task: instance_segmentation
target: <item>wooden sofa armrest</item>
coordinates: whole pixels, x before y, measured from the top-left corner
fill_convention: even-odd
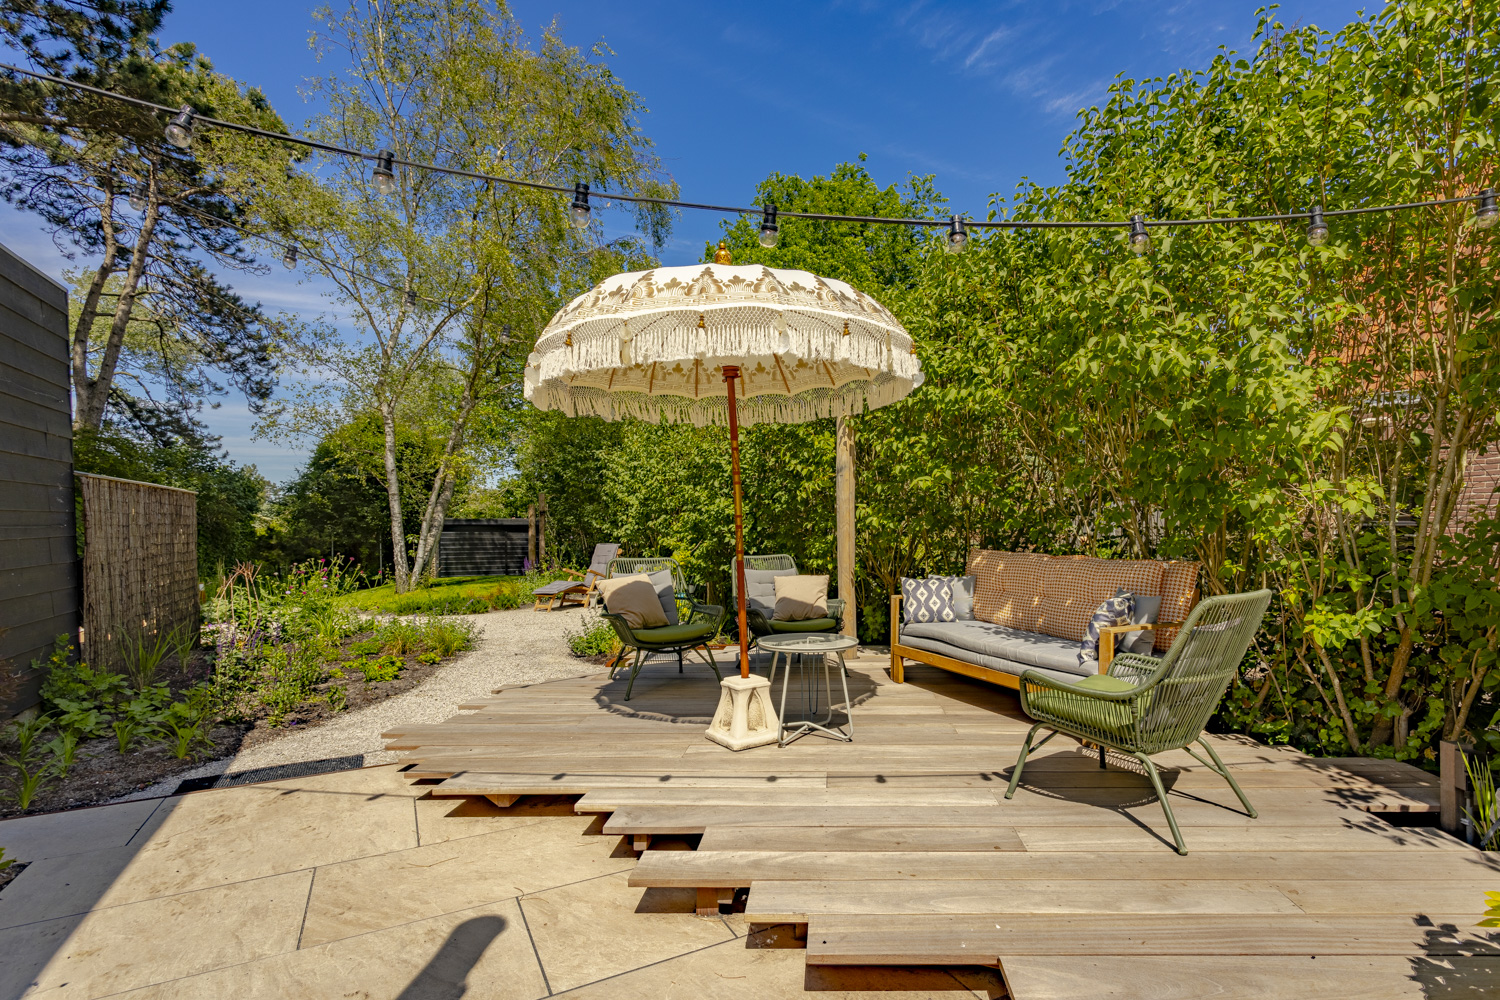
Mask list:
[[[891,657],[890,674],[893,683],[904,683],[903,659],[896,653],[899,641],[899,627],[901,610],[902,595],[898,593],[890,595],[890,617],[889,621]]]
[[[1115,635],[1144,630],[1151,630],[1157,627],[1154,623],[1141,623],[1117,626],[1101,626],[1099,630],[1099,645],[1098,652],[1099,674],[1107,673],[1115,654]]]

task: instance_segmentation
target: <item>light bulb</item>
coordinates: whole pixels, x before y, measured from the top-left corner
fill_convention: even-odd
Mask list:
[[[1329,228],[1325,221],[1321,206],[1314,205],[1309,212],[1309,223],[1306,234],[1308,243],[1313,246],[1321,246],[1327,242],[1330,232]]]
[[[1475,228],[1488,229],[1494,226],[1500,219],[1500,206],[1497,206],[1497,195],[1494,189],[1490,188],[1482,190],[1480,204],[1476,210],[1474,221]]]
[[[763,208],[763,219],[759,234],[760,245],[766,248],[774,248],[779,242],[779,227],[777,223],[777,210],[775,204],[767,203]]]
[[[146,184],[143,182],[132,188],[128,197],[128,202],[132,210],[139,212],[146,209],[148,202],[148,193]]]
[[[288,246],[285,251],[282,260],[284,267],[290,270],[295,268],[298,260],[298,251],[296,246]]]
[[[414,289],[408,288],[405,293],[405,303],[407,307],[415,307],[417,304],[417,295]]]
[[[1144,255],[1150,249],[1150,237],[1148,233],[1142,216],[1134,215],[1131,219],[1131,226],[1129,241],[1132,252],[1138,255]]]
[[[589,203],[589,184],[579,182],[575,184],[575,195],[571,207],[572,225],[579,229],[586,229],[589,225],[591,210]]]
[[[947,236],[947,253],[960,253],[965,247],[968,240],[968,235],[961,219],[957,215],[950,217],[950,226]]]
[[[186,149],[190,146],[193,134],[193,124],[194,115],[190,106],[184,105],[165,128],[165,135],[169,142],[178,147]]]
[[[371,172],[377,189],[382,195],[390,195],[395,191],[396,183],[393,168],[393,154],[388,150],[382,149],[377,153],[375,169]]]

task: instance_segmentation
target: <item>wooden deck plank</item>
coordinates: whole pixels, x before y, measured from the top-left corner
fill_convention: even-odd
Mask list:
[[[1348,880],[1375,879],[1396,882],[1473,880],[1476,885],[1500,880],[1500,859],[1477,854],[1413,850],[1398,864],[1377,864],[1364,852],[1199,853],[1180,856],[1165,850],[1156,852],[1098,852],[1087,865],[1070,853],[956,852],[947,853],[821,852],[646,852],[630,875],[630,885],[644,887],[751,886],[760,880],[866,880],[872,871],[912,879],[1096,879],[1105,873],[1117,880],[1162,879],[1266,880],[1281,878]]]
[[[846,827],[830,826],[779,826],[775,827],[711,826],[705,830],[698,847],[699,852],[761,850],[900,852],[920,851],[929,852],[1022,851],[1028,849],[1014,827],[1000,825],[934,828],[925,826],[862,826]]]
[[[1066,915],[1036,914],[942,915],[831,915],[808,920],[807,961],[819,964],[956,964],[1004,961],[1011,956],[1242,956],[1379,955],[1445,957],[1465,957],[1492,945],[1463,926],[1471,921],[1471,914],[1434,916],[1433,922],[1452,930],[1428,935],[1428,929],[1412,921],[1393,921],[1383,915],[1270,915],[1200,914],[1188,922],[1171,913]]]
[[[1493,982],[1494,964],[1492,959],[1445,958],[1440,962],[1396,956],[1281,956],[1271,963],[1260,957],[1240,958],[1217,955],[1157,957],[1013,957],[1001,962],[1002,974],[1013,997],[1023,1000],[1178,1000],[1400,1000],[1444,995],[1445,983]],[[1462,987],[1445,995],[1465,996]],[[1414,970],[1429,965],[1425,976]],[[1472,987],[1468,995],[1482,995]]]

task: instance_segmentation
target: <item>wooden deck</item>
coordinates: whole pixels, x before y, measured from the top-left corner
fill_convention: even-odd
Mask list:
[[[879,660],[851,662],[856,741],[848,745],[808,736],[790,746],[730,753],[702,736],[719,689],[702,671],[679,675],[665,662],[646,667],[628,704],[623,685],[599,675],[503,690],[442,724],[387,733],[391,748],[408,751],[410,779],[436,779],[435,796],[484,796],[503,806],[529,794],[578,794],[578,812],[608,814],[603,832],[631,837],[641,852],[631,885],[695,888],[705,909],[747,887],[746,918],[753,923],[796,925],[809,964],[998,965],[1016,1000],[1104,996],[1306,998],[1500,995],[1500,935],[1474,928],[1487,889],[1500,889],[1500,863],[1433,829],[1393,825],[1375,813],[1436,811],[1436,782],[1409,765],[1360,759],[1321,759],[1219,737],[1215,745],[1261,813],[1250,821],[1224,782],[1181,752],[1158,758],[1191,854],[1178,856],[1148,781],[1133,762],[1111,759],[1107,770],[1073,742],[1057,738],[1029,761],[1016,799],[1003,800],[1006,780],[1028,726],[1013,693],[916,664],[901,686],[889,681]],[[650,850],[653,838],[699,839],[694,850]]]

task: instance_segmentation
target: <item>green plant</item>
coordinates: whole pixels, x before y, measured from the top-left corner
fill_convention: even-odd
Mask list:
[[[435,652],[430,651],[418,655],[416,658],[419,663],[431,665],[441,662],[442,656]]]
[[[382,649],[382,643],[377,640],[362,640],[351,644],[348,648],[349,651],[357,656],[366,656],[380,653]]]
[[[325,699],[331,711],[337,713],[346,709],[348,696],[346,688],[340,686],[333,686],[325,693]]]
[[[39,792],[49,780],[57,776],[57,758],[37,759],[38,741],[51,722],[50,717],[40,714],[30,720],[15,720],[6,728],[16,746],[16,753],[0,757],[0,764],[6,765],[13,773],[8,777],[12,790],[9,797],[23,810],[28,809]]]
[[[15,863],[15,859],[7,859],[5,856],[6,852],[4,848],[0,848],[0,871],[3,871],[11,866]]]
[[[112,728],[117,740],[119,753],[123,755],[129,752],[135,738],[143,730],[140,722],[132,718],[116,719],[112,724]]]
[[[403,656],[420,651],[424,644],[423,629],[416,623],[396,620],[386,623],[377,631],[377,638],[380,643],[380,647],[385,653],[397,656]]]
[[[418,642],[437,654],[441,660],[473,647],[475,640],[475,628],[471,622],[433,617],[420,624],[418,632]]]
[[[180,672],[185,672],[190,664],[190,659],[200,640],[200,630],[198,624],[191,622],[185,622],[169,633],[168,640]]]
[[[1497,803],[1495,782],[1490,763],[1487,759],[1476,759],[1465,753],[1463,757],[1474,801],[1474,810],[1465,810],[1479,845],[1482,850],[1490,851],[1500,849],[1500,803]]]
[[[1486,899],[1487,907],[1482,920],[1475,926],[1484,927],[1500,927],[1500,892],[1486,892]]]
[[[212,690],[201,685],[189,693],[183,701],[173,703],[164,714],[161,724],[162,730],[167,737],[173,754],[179,759],[187,759],[198,746],[210,751],[215,747],[211,737],[212,709]]]
[[[79,740],[76,731],[64,731],[47,743],[44,749],[52,755],[54,766],[60,778],[65,776],[75,762]]]
[[[404,666],[404,662],[401,657],[394,655],[386,655],[374,660],[355,660],[345,666],[352,666],[360,672],[367,683],[392,681],[398,678],[401,671]]]
[[[567,643],[573,655],[581,657],[599,655],[609,655],[618,651],[620,644],[618,636],[609,622],[597,617],[581,623],[579,631],[567,633]]]
[[[124,663],[125,673],[136,690],[152,685],[162,663],[173,649],[173,633],[141,630],[124,634],[117,640],[117,650]]]

